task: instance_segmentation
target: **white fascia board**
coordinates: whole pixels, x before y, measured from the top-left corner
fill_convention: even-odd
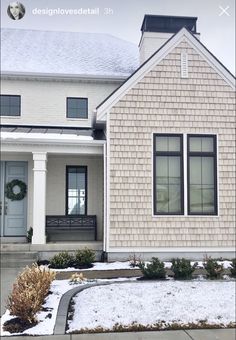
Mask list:
[[[77,74],[54,73],[46,73],[28,72],[6,71],[2,71],[1,74],[2,79],[7,79],[11,78],[16,79],[32,79],[49,80],[47,81],[54,80],[64,80],[85,81],[97,81],[112,82],[119,83],[125,81],[129,75],[125,76],[99,75]]]
[[[103,145],[107,142],[104,140],[94,140],[90,137],[84,136],[79,136],[56,134],[46,134],[36,133],[6,132],[1,132],[1,144],[7,143],[11,143],[15,144],[17,143],[32,144],[50,144],[54,145],[57,144],[62,145],[60,144],[67,145],[85,145],[89,146],[96,145]]]
[[[191,47],[197,51],[201,56],[202,58],[206,60],[209,64],[226,82],[234,91],[235,89],[235,78],[213,55],[207,49],[204,45],[203,45],[187,31],[188,35],[187,36],[187,41]]]
[[[152,68],[163,60],[170,51],[174,49],[179,43],[185,39],[190,45],[192,47],[205,59],[226,82],[231,88],[235,90],[235,79],[233,75],[226,69],[224,67],[200,42],[200,41],[191,34],[186,28],[183,28],[175,35],[164,45],[147,60],[133,75],[110,96],[97,110],[97,122],[105,122],[107,117],[107,113],[129,90],[131,88],[143,78]]]

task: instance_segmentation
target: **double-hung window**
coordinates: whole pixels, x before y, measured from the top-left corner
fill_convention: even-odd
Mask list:
[[[154,181],[154,198],[155,202],[154,209],[155,214],[176,215],[183,214],[183,140],[182,135],[176,135],[156,134],[154,140],[154,174],[155,172]]]
[[[187,135],[186,146],[183,142],[183,135],[179,134],[154,134],[154,215],[217,215],[217,161],[216,152],[217,148],[215,135]],[[184,156],[186,160],[186,170],[184,173]],[[188,187],[184,191],[184,183]]]

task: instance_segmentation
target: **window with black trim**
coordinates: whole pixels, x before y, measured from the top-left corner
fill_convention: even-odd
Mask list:
[[[183,174],[183,139],[182,135],[176,134],[155,134],[154,137],[154,214],[159,215],[180,215],[184,213],[184,209]]]
[[[87,166],[67,166],[66,169],[66,215],[86,215],[87,213]]]
[[[76,118],[87,119],[88,117],[88,98],[69,97],[67,99],[67,118]]]
[[[18,95],[1,95],[0,98],[0,116],[20,116],[21,97]]]
[[[188,135],[187,139],[188,159],[187,163],[188,169],[188,214],[193,215],[217,215],[217,169],[216,148],[217,150],[216,141],[216,136],[210,135]]]

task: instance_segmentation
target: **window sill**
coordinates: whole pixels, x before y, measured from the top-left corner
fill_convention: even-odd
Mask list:
[[[89,119],[87,118],[68,118],[67,116],[67,119],[66,117],[67,121],[86,121]]]
[[[156,215],[152,214],[152,218],[173,218],[171,217],[176,218],[194,218],[192,217],[201,218],[218,218],[220,217],[219,213],[218,215],[189,215],[185,214],[181,215]]]
[[[21,116],[8,116],[2,115],[4,116],[0,116],[1,119],[5,119],[3,118],[10,119],[19,119],[23,117]]]

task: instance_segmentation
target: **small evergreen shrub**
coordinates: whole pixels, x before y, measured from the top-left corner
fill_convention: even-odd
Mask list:
[[[30,228],[27,232],[27,242],[30,243],[32,242],[33,230],[33,229],[31,226]]]
[[[175,280],[176,279],[191,279],[192,277],[192,273],[194,272],[195,268],[196,265],[192,266],[190,261],[186,259],[182,258],[183,259],[176,258],[175,260],[175,258],[171,260],[172,264],[171,269],[174,273]]]
[[[232,261],[231,265],[230,263],[231,269],[230,267],[231,275],[232,277],[236,278],[236,259],[235,257]]]
[[[166,278],[166,274],[164,266],[164,263],[157,258],[156,257],[152,257],[152,259],[151,263],[145,265],[145,263],[144,262],[140,262],[139,267],[145,279],[164,279]]]
[[[64,269],[68,267],[73,266],[74,262],[74,258],[73,255],[71,255],[66,251],[58,254],[54,255],[50,261],[50,268],[60,269]]]
[[[88,248],[85,248],[81,250],[78,250],[75,252],[74,265],[77,268],[88,268],[93,266],[93,264],[92,264],[95,260],[96,256],[94,251]]]
[[[37,322],[36,314],[41,310],[43,304],[45,299],[48,294],[51,284],[55,277],[55,273],[45,268],[43,269],[39,267],[35,264],[30,267],[26,267],[21,274],[17,277],[16,281],[13,286],[12,292],[8,298],[8,302],[7,306],[10,312],[10,314],[16,316],[19,321],[18,323],[22,323],[19,328],[19,332],[23,325],[26,328],[30,327]],[[8,331],[12,331],[12,323],[4,323],[4,330]],[[16,330],[18,327],[16,324]]]
[[[205,260],[204,264],[203,264],[208,274],[208,277],[211,279],[219,279],[223,271],[223,265],[218,264],[216,260],[212,259],[211,257],[207,257]]]

